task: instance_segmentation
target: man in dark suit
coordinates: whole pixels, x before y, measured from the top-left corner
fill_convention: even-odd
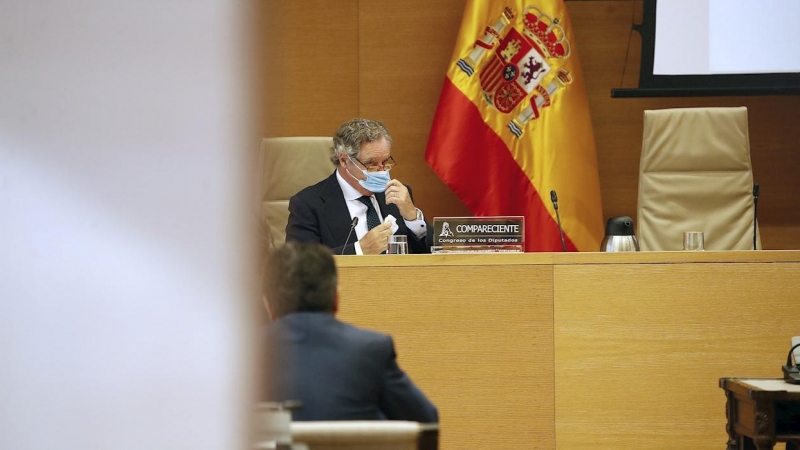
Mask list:
[[[294,420],[368,420],[379,419],[406,420],[429,423],[438,422],[437,409],[398,366],[392,338],[386,335],[357,328],[335,319],[339,299],[335,264],[329,249],[318,244],[288,243],[269,254],[263,279],[264,300],[272,320],[263,331],[267,372],[265,389],[261,401],[300,401],[303,406],[292,414]]]
[[[389,177],[389,170],[396,164],[391,155],[392,139],[388,131],[380,122],[367,119],[354,119],[342,125],[333,137],[333,145],[331,159],[337,167],[332,175],[319,183],[304,189],[290,199],[289,206],[290,213],[286,230],[286,241],[316,242],[331,248],[335,254],[379,254],[387,249],[389,236],[396,234],[407,235],[410,253],[430,253],[432,233],[428,233],[428,226],[421,211],[414,205],[411,189],[399,181]],[[351,225],[357,217],[356,226]],[[394,226],[389,216],[395,219]]]

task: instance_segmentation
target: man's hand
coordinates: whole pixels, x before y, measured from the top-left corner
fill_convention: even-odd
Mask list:
[[[409,193],[405,185],[396,179],[393,179],[387,184],[387,188],[385,192],[386,204],[395,204],[398,208],[403,218],[408,221],[416,220],[417,212]]]
[[[370,230],[359,242],[363,254],[379,254],[387,250],[388,246],[388,239],[392,234],[391,223],[385,222]]]

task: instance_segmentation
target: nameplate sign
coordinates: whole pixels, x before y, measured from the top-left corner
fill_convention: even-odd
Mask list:
[[[436,217],[433,222],[434,236],[432,252],[520,252],[524,251],[524,216],[503,216],[501,217]]]

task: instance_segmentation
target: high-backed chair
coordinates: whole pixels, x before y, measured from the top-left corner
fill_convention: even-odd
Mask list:
[[[330,159],[330,150],[332,146],[332,138],[328,137],[279,137],[262,139],[260,159],[259,192],[261,200],[261,219],[269,228],[269,234],[274,244],[284,243],[285,238],[285,230],[288,219],[288,205],[290,197],[304,188],[320,181],[333,173],[334,166]]]
[[[704,231],[705,250],[752,250],[754,213],[753,180],[750,155],[747,113],[746,107],[716,108],[688,108],[644,111],[643,141],[640,165],[637,216],[637,236],[642,250],[661,251],[682,250],[683,232],[688,231]],[[761,238],[757,236],[757,249]]]
[[[294,443],[306,444],[310,450],[434,450],[438,448],[438,424],[423,424],[415,422],[401,421],[339,421],[299,422],[291,422],[291,429],[292,439]]]

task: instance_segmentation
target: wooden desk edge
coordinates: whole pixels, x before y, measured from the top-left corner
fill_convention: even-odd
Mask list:
[[[555,253],[551,252],[531,253],[459,253],[387,256],[388,255],[334,256],[338,267],[358,267],[461,266],[496,265],[564,265],[597,264],[671,264],[694,263],[791,263],[800,262],[800,250],[761,250],[759,251],[719,251],[697,252],[619,252],[615,253],[593,252]]]

